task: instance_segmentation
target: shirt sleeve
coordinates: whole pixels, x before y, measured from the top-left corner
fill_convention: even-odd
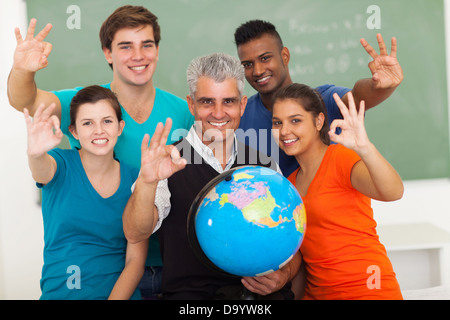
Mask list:
[[[163,221],[168,215],[170,211],[171,207],[170,199],[171,195],[168,187],[168,183],[167,178],[158,182],[157,188],[155,196],[155,205],[158,210],[158,220],[153,232],[153,233],[157,231],[160,227]]]
[[[171,194],[169,190],[168,185],[167,179],[159,181],[157,187],[155,195],[155,205],[158,211],[158,220],[154,228],[153,233],[154,233],[159,229],[161,225],[163,220],[167,217],[170,211],[171,207],[170,198],[171,198]],[[131,187],[131,191],[133,192],[135,188],[136,183],[135,181]]]
[[[327,109],[328,116],[330,125],[333,120],[338,119],[343,119],[339,109],[333,97],[333,93],[337,93],[341,99],[347,92],[351,91],[351,89],[345,87],[341,87],[333,85],[323,85],[316,88],[316,89],[321,95]]]
[[[49,155],[55,160],[56,164],[56,170],[54,175],[50,181],[46,184],[45,185],[40,183],[36,182],[36,186],[41,189],[42,188],[48,189],[50,188],[54,188],[54,186],[63,183],[60,181],[64,180],[66,169],[66,162],[63,156],[63,152],[60,148],[56,148],[49,151],[48,154]]]
[[[353,188],[351,181],[351,173],[354,166],[357,162],[361,160],[360,156],[356,152],[341,145],[336,145],[335,161],[337,168],[336,172],[339,172],[341,176],[341,180],[345,187],[349,188]]]

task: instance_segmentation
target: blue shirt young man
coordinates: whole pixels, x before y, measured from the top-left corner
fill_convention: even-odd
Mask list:
[[[240,129],[236,132],[240,140],[248,143],[262,151],[267,151],[268,155],[279,160],[279,164],[284,175],[289,176],[298,166],[294,158],[285,155],[275,144],[271,136],[270,130],[272,126],[272,97],[277,90],[292,83],[288,67],[290,56],[288,48],[284,47],[281,38],[273,24],[259,20],[253,20],[245,23],[236,29],[234,36],[239,58],[245,69],[245,75],[248,82],[258,93],[248,99],[246,110],[241,120]],[[403,78],[402,70],[396,58],[396,38],[392,39],[391,52],[388,56],[384,42],[381,35],[377,35],[380,51],[379,56],[375,51],[365,40],[361,38],[361,43],[370,56],[374,59],[369,65],[372,76],[371,78],[358,80],[351,90],[358,106],[360,100],[365,100],[366,109],[370,109],[388,98],[401,82]],[[326,85],[317,88],[323,99],[327,108],[330,124],[334,119],[342,117],[332,95],[336,92],[347,104],[347,94],[351,89],[336,86]],[[256,131],[248,132],[249,128]],[[258,136],[256,140],[254,134]]]

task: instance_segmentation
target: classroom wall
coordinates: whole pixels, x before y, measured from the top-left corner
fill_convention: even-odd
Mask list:
[[[25,1],[19,0],[0,1],[0,42],[2,46],[0,53],[0,116],[2,120],[0,128],[0,177],[2,182],[0,186],[0,299],[38,299],[40,295],[39,282],[42,264],[43,236],[40,208],[37,204],[38,193],[27,166],[26,153],[26,131],[22,114],[16,111],[9,106],[6,94],[6,82],[12,62],[13,53],[15,46],[14,27],[19,26],[24,34],[27,24]],[[450,210],[447,201],[450,194],[450,179],[437,179],[435,180],[405,181],[405,193],[402,200],[392,203],[373,202],[375,217],[379,225],[388,224],[430,223],[450,232]],[[448,5],[446,11],[446,20],[450,22]]]

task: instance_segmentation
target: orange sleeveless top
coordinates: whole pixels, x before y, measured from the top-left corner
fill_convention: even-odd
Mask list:
[[[352,168],[361,159],[355,152],[340,145],[330,145],[315,176],[308,189],[306,196],[301,198],[304,202],[307,218],[306,234],[300,249],[305,263],[307,280],[304,299],[402,299],[400,288],[384,246],[380,242],[376,230],[376,223],[373,217],[373,212],[370,199],[352,187],[350,176]],[[295,181],[299,168],[287,178],[295,185]]]

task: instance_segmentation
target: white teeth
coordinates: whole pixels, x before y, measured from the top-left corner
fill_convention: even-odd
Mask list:
[[[228,123],[226,122],[222,122],[220,123],[216,122],[212,122],[210,121],[209,123],[214,126],[220,127],[225,125],[226,124]]]
[[[266,76],[266,77],[256,80],[256,82],[263,82],[269,79],[271,76]]]
[[[95,139],[97,140],[93,140],[92,143],[97,144],[104,144],[109,140],[105,139]]]
[[[287,144],[297,141],[299,139],[292,139],[288,140],[283,140],[284,143]]]
[[[130,67],[130,69],[137,71],[138,71],[142,70],[146,68],[146,66],[140,66],[136,67]]]

